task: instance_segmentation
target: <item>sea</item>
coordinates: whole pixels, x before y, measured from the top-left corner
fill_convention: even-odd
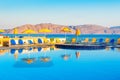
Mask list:
[[[2,34],[5,36],[10,36],[8,37],[13,38],[17,36],[18,37],[42,37],[46,36],[48,38],[65,38],[69,39],[73,38],[77,38],[81,40],[85,40],[83,39],[88,38],[91,40],[92,38],[101,39],[101,38],[104,39],[106,38],[118,40],[116,39],[120,38],[120,34],[82,34],[78,36],[77,36],[74,34]]]

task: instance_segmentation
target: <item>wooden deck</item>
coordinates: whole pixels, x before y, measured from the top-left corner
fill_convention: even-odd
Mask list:
[[[67,49],[73,49],[86,50],[92,50],[101,49],[105,49],[107,47],[104,45],[97,45],[91,44],[93,45],[89,44],[56,44],[54,45],[58,48]]]

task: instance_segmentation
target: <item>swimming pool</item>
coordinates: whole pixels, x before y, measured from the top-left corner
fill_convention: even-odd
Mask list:
[[[113,49],[109,48],[102,50],[73,50],[65,49],[47,48],[30,48],[28,49],[24,49],[12,51],[13,50],[5,50],[1,51],[0,56],[0,80],[42,80],[119,80],[120,78],[119,73],[120,75],[120,49],[116,48]]]

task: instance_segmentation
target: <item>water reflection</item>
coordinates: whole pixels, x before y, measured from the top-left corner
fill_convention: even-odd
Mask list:
[[[118,51],[120,51],[120,48],[118,48]]]
[[[77,59],[81,58],[80,57],[80,52],[78,50],[75,54]]]
[[[116,49],[113,47],[106,47],[106,51],[110,51],[110,50],[114,51]],[[117,48],[118,50],[120,49],[118,48]]]
[[[40,61],[45,62],[45,63],[50,61],[52,59],[49,57],[42,57],[41,56]]]
[[[18,60],[18,62],[17,60],[14,66],[14,67],[18,68],[22,68],[26,67],[30,68],[35,67],[49,67],[53,66],[53,63],[50,56],[46,55],[49,54],[46,52],[51,50],[50,49],[51,47],[47,47],[43,48],[39,47],[32,47],[34,48],[31,47],[29,48],[22,49],[24,48],[20,49],[11,49],[10,52],[13,56],[14,55],[15,60],[19,59]],[[18,59],[18,55],[24,56],[23,57]],[[52,46],[52,51],[55,50],[56,50],[54,46],[53,48]],[[39,54],[43,52],[45,54]],[[34,56],[37,55],[36,57]],[[22,55],[23,54],[25,55]],[[30,55],[27,55],[28,54]]]
[[[38,52],[39,52],[43,49],[41,47],[38,47]]]
[[[64,49],[65,50],[60,49],[56,49],[53,45],[52,47],[47,47],[43,48],[39,47],[29,47],[17,49],[4,50],[0,50],[0,55],[3,55],[7,53],[8,51],[11,57],[12,55],[12,59],[14,56],[15,62],[14,68],[15,67],[20,67],[18,68],[23,67],[49,67],[53,66],[53,62],[55,61],[55,57],[53,56],[58,56],[57,60],[58,59],[60,59],[62,62],[63,60],[66,61],[70,61],[72,59],[77,60],[75,59],[80,59],[81,53],[81,51],[77,50],[79,51],[74,50],[70,50]],[[116,49],[120,51],[120,48],[112,48],[114,47],[108,48],[107,46],[106,50],[115,51]],[[58,51],[56,50],[60,50],[60,52]],[[62,60],[61,59],[62,57]]]
[[[15,54],[16,50],[17,49],[10,49],[10,52],[11,54]]]
[[[15,60],[19,59],[18,58],[18,53],[15,53],[14,56]]]
[[[111,49],[108,47],[105,48],[107,52],[108,51]]]
[[[19,49],[18,48],[18,53],[21,53],[19,54],[23,53],[23,48]]]
[[[3,49],[1,50],[0,51],[0,55],[3,55],[7,53],[9,51],[4,49]]]
[[[71,56],[70,54],[65,54],[61,56],[64,60],[68,60]]]
[[[114,51],[116,49],[114,47],[110,47],[112,48],[110,49]]]
[[[32,51],[32,47],[31,47],[27,50]]]
[[[41,50],[43,49],[41,47],[35,48],[29,47],[31,48],[26,48],[14,49],[10,49],[9,53],[10,51],[10,54],[20,53],[18,54],[27,54],[35,52],[41,52],[39,51],[43,52]]]
[[[24,58],[21,60],[27,63],[27,64],[31,64],[31,63],[35,62],[36,59],[34,58]]]
[[[52,61],[47,62],[45,63],[39,60],[33,59],[35,58],[31,58],[27,59],[24,59],[20,61],[16,61],[14,65],[15,68],[33,68],[46,67],[52,67],[54,65]]]
[[[71,58],[73,54],[75,54],[77,60],[78,59],[80,58],[80,52],[78,51],[74,52],[76,53],[71,54],[64,53],[66,54],[60,56],[66,61],[70,59]],[[66,52],[66,51],[65,50],[65,52]]]

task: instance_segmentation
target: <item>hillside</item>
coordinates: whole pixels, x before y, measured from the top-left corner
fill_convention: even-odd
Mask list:
[[[16,27],[18,29],[18,33],[23,33],[23,31],[30,29],[34,30],[35,32],[39,33],[39,30],[42,29],[46,28],[51,30],[52,32],[50,33],[55,34],[53,33],[59,34],[63,34],[64,32],[60,31],[63,29],[61,28],[68,27],[72,30],[71,34],[74,34],[75,33],[75,29],[78,29],[76,28],[80,29],[82,34],[112,34],[113,33],[120,34],[120,27],[113,27],[109,28],[104,26],[89,24],[82,25],[72,26],[68,26],[55,24],[47,23],[44,23],[35,25],[28,24]],[[13,29],[7,29],[9,30],[5,30],[5,33],[13,33]]]
[[[50,29],[52,32],[51,33],[56,33],[56,34],[59,34],[59,33],[65,33],[61,31],[63,27],[64,28],[64,27],[68,27],[68,26],[64,26],[64,25],[57,25],[57,24],[46,23],[46,24],[37,24],[37,25],[31,25],[31,24],[22,25],[22,26],[15,27],[18,29],[18,33],[22,33],[23,31],[30,29],[34,30],[35,32],[39,33],[39,31],[40,29],[45,29],[45,28]],[[7,33],[13,33],[13,29],[10,30]],[[72,32],[71,33],[74,33],[75,30],[72,29]],[[49,34],[50,34],[50,33]]]
[[[76,27],[79,28],[83,34],[107,34],[105,33],[109,34],[113,32],[108,28],[107,27],[98,25],[87,24],[85,25],[81,25]]]
[[[114,34],[115,33],[120,34],[120,26],[113,26],[115,27],[111,27],[110,30],[112,30]]]

